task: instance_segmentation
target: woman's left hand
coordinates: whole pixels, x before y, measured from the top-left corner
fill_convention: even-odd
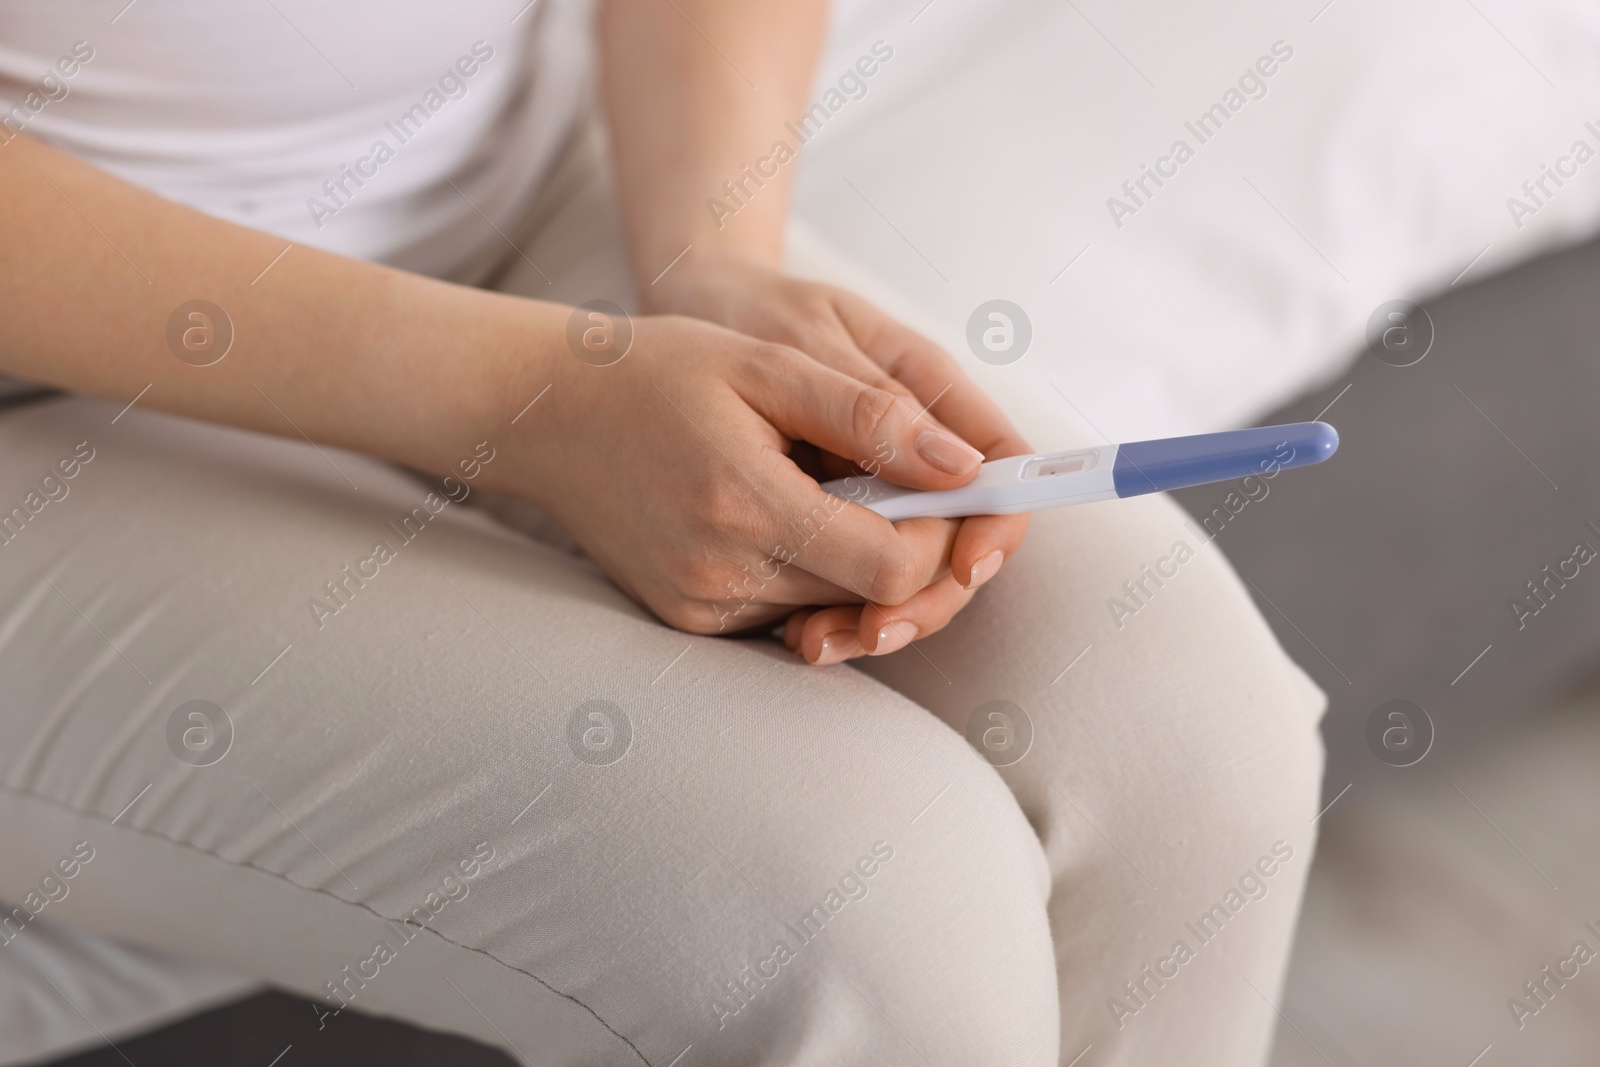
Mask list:
[[[794,278],[755,260],[689,257],[644,294],[649,312],[684,314],[708,320],[760,339],[792,346],[836,370],[912,400],[930,425],[951,431],[992,460],[1029,452],[1029,447],[998,408],[941,348],[855,295],[837,288]],[[784,643],[812,664],[825,665],[862,655],[887,654],[942,628],[1021,544],[1029,522],[1027,514],[949,520],[957,524],[947,571],[904,603],[835,606],[794,612],[785,626]],[[838,477],[851,472],[835,457],[824,457],[823,477]]]

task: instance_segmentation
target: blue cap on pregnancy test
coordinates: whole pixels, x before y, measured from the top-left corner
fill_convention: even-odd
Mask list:
[[[1249,476],[1275,474],[1278,470],[1315,464],[1332,456],[1340,444],[1336,428],[1324,422],[1299,423],[1122,444],[1118,447],[1112,473],[1116,496],[1127,497]]]

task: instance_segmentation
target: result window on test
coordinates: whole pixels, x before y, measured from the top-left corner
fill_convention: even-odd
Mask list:
[[[1026,479],[1041,478],[1081,472],[1092,468],[1098,458],[1099,449],[1091,449],[1039,457],[1026,464],[1021,475]]]

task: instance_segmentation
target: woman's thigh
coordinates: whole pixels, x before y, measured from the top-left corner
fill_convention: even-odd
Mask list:
[[[330,1028],[343,1004],[470,1034],[542,1063],[817,1064],[937,1061],[1054,1064],[1060,1024],[1046,905],[1048,879],[1037,837],[1002,780],[961,738],[917,705],[850,668],[806,669],[768,642],[691,638],[659,626],[583,563],[514,534],[376,461],[91,401],[63,398],[0,415],[0,508],[18,504],[0,552],[0,870],[0,941],[24,937],[37,914],[256,975],[322,1001]]]

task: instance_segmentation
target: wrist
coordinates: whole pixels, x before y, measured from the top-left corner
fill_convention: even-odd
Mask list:
[[[782,247],[768,248],[715,247],[709,240],[705,246],[695,245],[682,261],[653,282],[641,284],[641,310],[649,314],[682,314],[706,318],[706,303],[720,293],[727,293],[735,280],[756,275],[782,272]]]
[[[565,325],[570,310],[561,305],[450,285],[426,325],[415,324],[429,350],[426,357],[430,366],[416,374],[396,367],[397,375],[410,375],[418,394],[407,413],[388,419],[387,442],[380,453],[433,475],[463,477],[462,464],[480,454],[485,443],[498,454],[517,451],[518,462],[484,465],[472,484],[525,497],[545,480],[536,463],[541,449],[527,449],[529,431],[538,425],[540,410],[563,392],[561,377],[575,361],[565,349]]]

